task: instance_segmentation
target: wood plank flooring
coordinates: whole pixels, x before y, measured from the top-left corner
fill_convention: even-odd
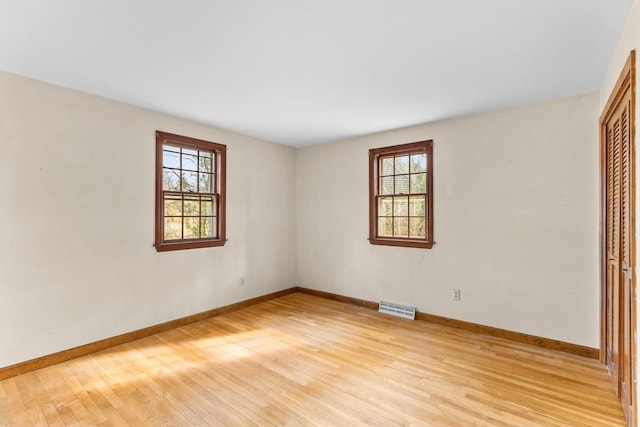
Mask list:
[[[598,361],[423,322],[382,315],[373,310],[298,293],[233,312],[0,382],[0,426],[112,425],[117,426],[305,426],[309,425],[338,426],[364,425],[373,426],[624,426],[624,417],[605,370]]]

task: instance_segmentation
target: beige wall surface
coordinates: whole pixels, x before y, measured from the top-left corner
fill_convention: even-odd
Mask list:
[[[298,283],[303,286],[374,301],[384,300],[417,306],[420,311],[593,347],[599,347],[598,204],[598,151],[597,128],[599,95],[594,94],[396,130],[298,150]],[[369,245],[368,240],[368,149],[416,141],[434,139],[434,192],[435,244],[432,250]],[[453,289],[461,289],[461,302],[452,301]]]
[[[613,55],[609,64],[608,70],[603,81],[600,92],[600,111],[602,111],[613,89],[631,50],[636,50],[636,55],[640,55],[639,48],[640,50],[640,0],[634,0],[632,4],[621,35]],[[636,76],[636,84],[640,79],[640,72]],[[638,108],[635,112],[638,113]]]
[[[0,74],[0,367],[298,284],[369,300],[388,300],[417,306],[421,311],[594,347],[598,346],[598,231],[597,116],[601,95],[593,94],[391,131],[298,150],[5,73]],[[228,242],[225,247],[158,253],[152,247],[154,231],[154,133],[156,129],[228,144]],[[374,246],[368,244],[367,149],[426,139],[434,139],[435,246],[431,250]],[[461,302],[452,301],[453,288],[462,290]]]
[[[0,73],[0,367],[278,290],[295,285],[296,215],[295,192],[295,149],[286,147],[5,73]],[[218,142],[228,145],[228,170],[227,243],[224,247],[157,253],[154,248],[155,129]]]

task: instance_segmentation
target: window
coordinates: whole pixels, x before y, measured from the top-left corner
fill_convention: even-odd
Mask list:
[[[433,234],[433,171],[432,140],[369,150],[370,224],[370,235],[369,240],[371,244],[425,248],[430,248],[434,245]]]
[[[157,131],[156,136],[156,233],[155,246],[157,251],[162,251],[219,246],[225,245],[225,196],[226,146],[215,143]]]

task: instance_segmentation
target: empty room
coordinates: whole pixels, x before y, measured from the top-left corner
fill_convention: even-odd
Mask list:
[[[636,175],[639,111],[637,103],[640,0],[210,1],[28,1],[0,0],[0,426],[638,426],[636,264]]]

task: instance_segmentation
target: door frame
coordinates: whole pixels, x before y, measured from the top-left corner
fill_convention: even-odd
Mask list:
[[[632,50],[612,91],[600,117],[599,123],[600,185],[600,252],[601,286],[600,339],[600,361],[606,364],[607,326],[607,213],[606,187],[607,183],[606,132],[606,124],[627,89],[631,89],[631,110],[629,114],[630,148],[630,157],[629,161],[631,170],[630,183],[631,188],[629,196],[630,210],[630,262],[631,266],[630,305],[630,346],[631,394],[632,407],[627,420],[630,426],[635,426],[637,418],[637,405],[636,362],[637,357],[636,342],[636,276],[635,201],[635,156],[636,68],[636,57],[635,50]],[[626,415],[628,408],[623,408]],[[619,383],[614,385],[619,388]]]

